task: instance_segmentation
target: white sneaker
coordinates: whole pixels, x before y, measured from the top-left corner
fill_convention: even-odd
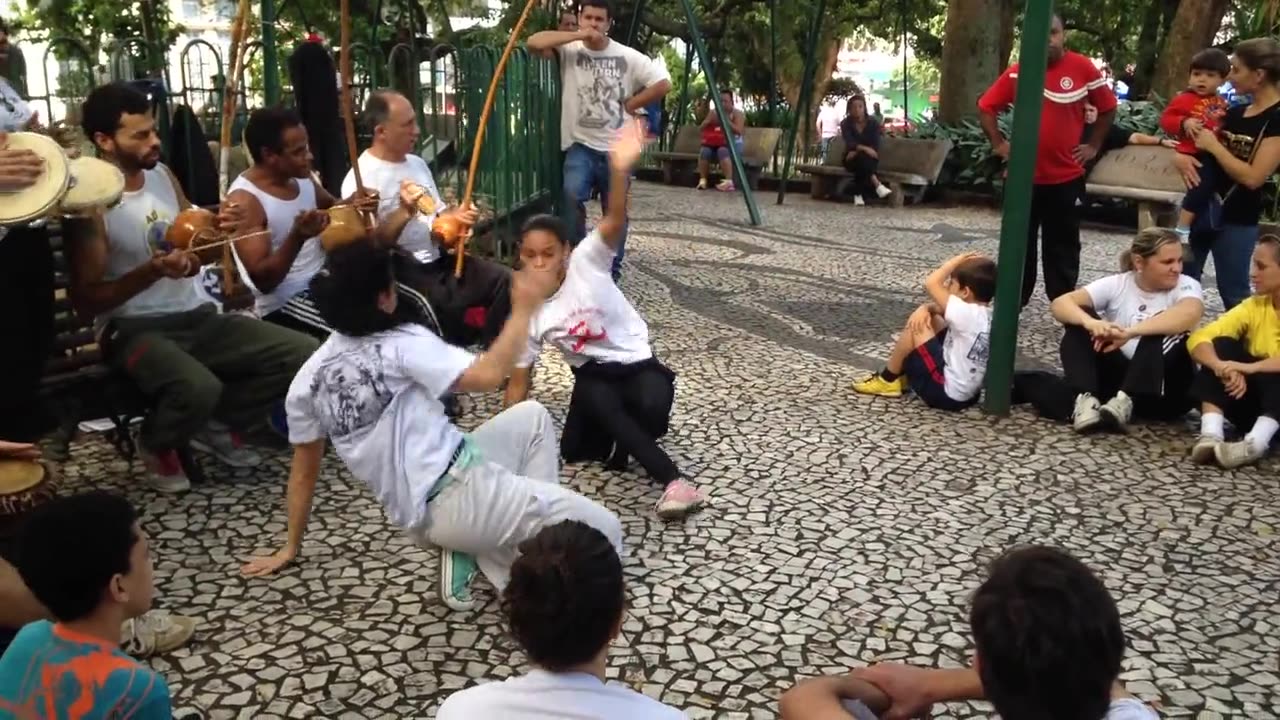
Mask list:
[[[183,469],[176,451],[171,450],[160,453],[154,453],[141,449],[140,454],[146,473],[145,480],[148,486],[157,491],[167,493],[181,493],[190,490],[191,482]]]
[[[875,191],[878,197],[882,199],[892,194],[893,190],[886,185],[881,184],[877,186]]]
[[[257,453],[242,446],[238,437],[232,433],[228,431],[211,427],[191,439],[190,444],[193,448],[212,455],[230,467],[239,468],[251,468],[259,465],[264,461]]]
[[[1201,435],[1191,450],[1189,456],[1192,463],[1200,465],[1207,465],[1215,462],[1217,447],[1224,441],[1220,438],[1214,437],[1207,435]]]
[[[185,645],[193,636],[197,623],[196,619],[159,610],[152,610],[136,618],[124,622],[122,626],[121,646],[130,655],[140,658],[171,652]]]
[[[1075,431],[1079,433],[1087,432],[1097,428],[1104,421],[1100,411],[1101,407],[1099,401],[1089,393],[1081,393],[1076,400],[1073,415],[1073,426]]]
[[[1125,392],[1119,391],[1115,396],[1099,409],[1102,419],[1108,428],[1120,432],[1127,432],[1127,426],[1131,419],[1133,408],[1133,401]]]
[[[1220,466],[1226,469],[1233,469],[1256,463],[1266,455],[1266,449],[1257,447],[1247,438],[1239,441],[1228,443],[1224,442],[1217,445],[1214,451],[1215,458]]]
[[[862,195],[860,194],[855,196],[854,201],[855,206],[865,206],[865,201]]]

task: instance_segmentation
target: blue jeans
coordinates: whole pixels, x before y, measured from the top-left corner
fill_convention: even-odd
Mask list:
[[[609,193],[609,180],[610,172],[607,153],[597,151],[579,143],[573,143],[566,152],[563,173],[563,177],[566,206],[571,214],[571,242],[575,247],[586,235],[586,203],[595,189],[599,192],[602,211],[607,212]],[[619,277],[624,256],[628,223],[624,225],[611,273],[616,281]]]
[[[1218,289],[1223,301],[1225,309],[1229,310],[1252,295],[1249,277],[1251,265],[1251,256],[1259,236],[1259,226],[1224,225],[1217,231],[1202,229],[1194,229],[1189,238],[1193,259],[1184,266],[1184,274],[1200,280],[1205,264],[1211,253],[1214,261]]]

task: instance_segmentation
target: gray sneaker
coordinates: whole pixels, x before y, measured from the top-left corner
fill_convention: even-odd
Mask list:
[[[1253,443],[1246,439],[1235,442],[1218,444],[1215,448],[1214,455],[1219,465],[1226,469],[1233,469],[1256,463],[1266,455],[1265,450],[1256,448]]]
[[[194,634],[198,622],[195,618],[174,614],[161,610],[152,610],[136,618],[126,620],[122,626],[122,634],[121,645],[128,654],[138,658],[142,658],[169,653],[188,643]]]
[[[1190,459],[1192,463],[1199,465],[1209,465],[1216,461],[1216,452],[1217,448],[1223,441],[1222,439],[1206,435],[1201,435],[1190,451]]]
[[[1121,390],[1110,400],[1099,408],[1099,412],[1105,425],[1110,429],[1120,432],[1127,432],[1127,426],[1131,419],[1133,408],[1133,400]]]
[[[1095,429],[1102,424],[1103,418],[1100,411],[1101,406],[1098,400],[1089,393],[1081,393],[1076,400],[1072,418],[1074,430],[1079,433],[1084,433]]]

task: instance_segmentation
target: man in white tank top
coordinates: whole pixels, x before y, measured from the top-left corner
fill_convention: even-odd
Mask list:
[[[431,230],[435,218],[447,208],[426,162],[412,152],[420,135],[416,115],[410,101],[397,91],[384,89],[373,92],[365,104],[363,120],[372,132],[372,146],[361,154],[358,161],[364,185],[386,199],[380,204],[379,235],[402,251],[396,254],[396,275],[401,284],[400,299],[409,301],[438,320],[440,336],[451,344],[465,347],[478,343],[488,348],[510,314],[510,269],[499,263],[468,254],[462,278],[454,278],[455,256],[442,250]],[[436,211],[430,215],[420,212],[415,202],[422,191],[433,199]],[[348,171],[341,189],[344,195],[355,194],[356,184],[354,169]]]
[[[154,405],[142,424],[140,442],[151,485],[164,492],[182,492],[191,486],[175,452],[188,445],[212,454],[233,467],[252,467],[261,460],[245,448],[222,425],[241,431],[262,425],[280,404],[295,373],[318,345],[309,337],[238,314],[224,314],[197,293],[194,278],[200,267],[194,255],[181,251],[160,251],[166,229],[177,213],[190,206],[174,176],[160,161],[160,144],[147,97],[125,83],[114,83],[94,89],[82,105],[82,127],[103,158],[120,167],[127,181],[121,203],[65,238],[71,274],[70,296],[79,314],[93,316],[107,363],[127,374]],[[230,223],[235,217],[224,211],[219,218]]]

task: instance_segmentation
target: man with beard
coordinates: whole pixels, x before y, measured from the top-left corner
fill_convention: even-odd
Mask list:
[[[434,315],[441,337],[451,344],[464,347],[479,343],[487,348],[497,336],[510,313],[510,270],[501,264],[473,255],[467,256],[462,277],[454,278],[456,256],[442,251],[432,232],[432,223],[446,207],[427,163],[412,153],[420,133],[413,107],[406,97],[392,89],[373,91],[365,105],[364,118],[372,133],[372,146],[361,154],[358,161],[364,185],[384,198],[406,197],[396,204],[383,203],[379,216],[378,239],[400,250],[393,256],[402,300],[407,300],[406,307]],[[343,194],[355,195],[356,185],[354,169],[347,172],[342,188]],[[420,211],[415,200],[423,194],[430,198],[435,210],[429,214]]]
[[[165,492],[183,492],[191,486],[175,451],[190,444],[235,467],[256,467],[262,460],[246,448],[226,429],[245,430],[267,421],[273,406],[281,402],[296,371],[318,346],[312,338],[238,314],[220,314],[217,307],[197,294],[194,278],[201,264],[193,254],[179,250],[162,250],[166,229],[179,212],[190,206],[175,177],[160,161],[160,144],[148,99],[128,84],[117,82],[94,89],[82,105],[82,128],[102,158],[118,166],[125,176],[125,194],[116,206],[67,237],[72,301],[80,315],[95,317],[95,328],[107,363],[128,375],[153,405],[140,431],[141,451],[153,488]],[[239,225],[239,217],[224,207],[219,221]]]

